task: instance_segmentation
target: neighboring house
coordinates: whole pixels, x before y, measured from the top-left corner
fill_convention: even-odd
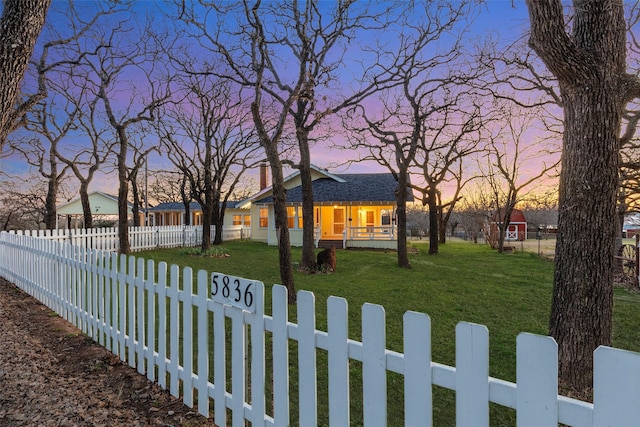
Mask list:
[[[186,224],[185,211],[184,203],[178,202],[166,202],[156,205],[148,210],[152,225],[161,226],[182,225]],[[241,226],[249,227],[251,224],[251,217],[248,209],[241,209],[237,207],[240,203],[236,201],[229,201],[225,210],[225,215],[222,227]],[[203,217],[201,205],[196,202],[191,202],[189,206],[190,214],[190,225],[201,225]]]
[[[118,214],[118,197],[99,191],[95,191],[88,194],[91,212],[93,218],[100,217],[113,217],[117,218]],[[70,223],[72,218],[77,223],[77,219],[82,219],[83,215],[82,205],[79,197],[56,207],[58,217],[65,214],[69,219],[68,223]],[[133,204],[128,202],[128,213],[131,217]],[[57,223],[56,228],[59,228]]]
[[[513,209],[510,218],[509,224],[506,230],[505,241],[522,241],[527,240],[527,221],[522,211],[517,209]],[[490,233],[491,237],[495,237],[497,242],[497,238],[499,231],[498,226],[502,224],[501,220],[504,216],[503,210],[500,215],[496,214],[491,218],[490,227]]]
[[[396,249],[397,243],[395,190],[398,184],[391,173],[354,174],[333,174],[312,165],[313,194],[314,198],[314,222],[316,247],[325,247],[333,243],[337,248],[350,247],[383,248]],[[265,242],[271,245],[277,245],[272,194],[272,187],[267,187],[263,169],[261,173],[261,191],[239,205],[251,210],[252,239]],[[302,212],[302,194],[300,174],[298,170],[285,179],[290,239],[292,246],[301,246],[303,233]],[[407,201],[413,202],[412,194]]]

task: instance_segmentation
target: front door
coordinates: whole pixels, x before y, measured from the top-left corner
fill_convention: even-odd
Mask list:
[[[518,229],[517,225],[509,225],[506,232],[506,240],[517,240],[518,236],[517,234]]]
[[[332,227],[334,236],[342,236],[345,228],[345,208],[341,207],[333,207],[333,223]]]

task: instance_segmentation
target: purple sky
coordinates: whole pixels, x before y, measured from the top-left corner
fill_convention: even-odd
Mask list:
[[[521,0],[488,0],[481,7],[481,11],[472,28],[472,33],[480,38],[488,34],[506,44],[513,42],[521,38],[528,27],[528,18],[525,3]],[[329,150],[326,143],[318,143],[312,150],[312,163],[322,167],[330,167],[340,162],[342,158],[349,155],[348,151]],[[98,174],[92,183],[91,189],[115,193],[117,190],[113,176],[104,176],[104,174]],[[25,163],[14,156],[10,158],[0,159],[0,170],[12,174],[21,174],[25,169]],[[335,172],[350,172],[354,173],[369,172],[387,172],[382,167],[372,162],[351,165],[347,171],[345,167],[331,170]],[[163,164],[169,164],[165,159],[156,158],[150,164],[150,168],[161,168]],[[251,176],[257,181],[257,172]]]

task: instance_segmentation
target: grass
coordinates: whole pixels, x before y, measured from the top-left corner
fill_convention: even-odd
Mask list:
[[[336,273],[308,275],[296,272],[296,289],[312,291],[316,297],[317,329],[326,330],[326,301],[329,296],[343,297],[348,301],[351,338],[359,340],[361,327],[360,307],[366,302],[384,305],[387,318],[387,348],[402,352],[402,315],[408,310],[427,313],[432,319],[432,359],[437,362],[455,366],[455,325],[461,321],[480,323],[488,327],[490,335],[490,376],[515,382],[515,354],[516,338],[520,331],[546,335],[552,295],[553,263],[532,253],[499,254],[485,246],[461,242],[450,242],[440,247],[440,253],[435,256],[428,255],[426,245],[412,241],[412,247],[418,249],[409,256],[413,269],[398,269],[395,251],[337,251],[337,269]],[[226,258],[196,257],[185,255],[181,248],[142,252],[139,256],[178,265],[260,280],[266,284],[267,311],[270,310],[270,285],[279,282],[277,249],[257,242],[242,241],[225,243]],[[640,351],[640,330],[636,327],[640,318],[637,308],[640,295],[617,287],[615,291],[614,346],[635,351]],[[455,425],[455,395],[451,390],[434,390],[434,425],[442,426]],[[402,424],[402,376],[389,373],[389,420]],[[352,425],[361,425],[361,394],[357,388],[361,381],[358,363],[354,361],[351,381],[353,386]],[[515,425],[515,413],[492,404],[491,421],[494,426]],[[318,377],[320,405],[326,405],[326,380]],[[295,392],[297,373],[293,365],[290,377]],[[292,248],[293,260],[300,260],[299,248]],[[318,413],[327,417],[328,409],[320,406]],[[325,354],[318,354],[319,365],[325,358]],[[295,393],[292,393],[292,406],[295,412]],[[290,309],[290,315],[295,322],[295,309]],[[319,424],[327,424],[327,419],[320,419]],[[297,419],[292,413],[292,423]]]

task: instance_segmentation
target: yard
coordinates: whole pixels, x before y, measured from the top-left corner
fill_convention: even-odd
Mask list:
[[[442,246],[437,256],[428,256],[426,243],[413,241],[411,245],[411,270],[397,268],[395,252],[343,250],[337,252],[337,269],[336,273],[310,275],[296,273],[297,289],[311,291],[316,295],[317,329],[326,330],[326,300],[329,295],[344,297],[350,305],[350,334],[353,339],[360,339],[360,307],[366,302],[384,305],[387,317],[387,347],[402,352],[402,315],[408,310],[428,313],[432,320],[433,360],[454,366],[454,327],[461,320],[487,325],[490,335],[490,375],[509,381],[515,381],[515,341],[519,332],[546,334],[551,301],[553,264],[535,253],[521,252],[500,255],[486,246],[462,242],[450,242]],[[229,256],[220,258],[189,256],[180,249],[141,252],[138,256],[199,269],[204,269],[263,281],[267,288],[267,312],[270,306],[269,286],[278,282],[277,248],[258,243],[245,241],[224,244],[224,250]],[[640,322],[640,314],[636,308],[640,299],[640,294],[616,287],[615,295],[614,346],[640,352],[640,338],[637,326]],[[434,425],[442,426],[455,425],[455,397],[452,391],[434,390]],[[402,376],[389,373],[389,420],[402,420]],[[359,425],[362,413],[358,398],[360,383],[359,368],[355,362],[351,369],[352,397],[352,424]],[[493,405],[491,414],[492,426],[515,425],[515,413]],[[318,393],[320,404],[326,404],[326,378],[318,378]],[[292,407],[296,406],[295,385],[297,374],[293,365],[290,374],[292,385]],[[293,260],[300,259],[300,249],[293,248]],[[290,308],[290,316],[295,319],[295,308]],[[323,355],[318,355],[319,364],[325,363]],[[326,415],[328,411],[319,408],[319,414]]]

